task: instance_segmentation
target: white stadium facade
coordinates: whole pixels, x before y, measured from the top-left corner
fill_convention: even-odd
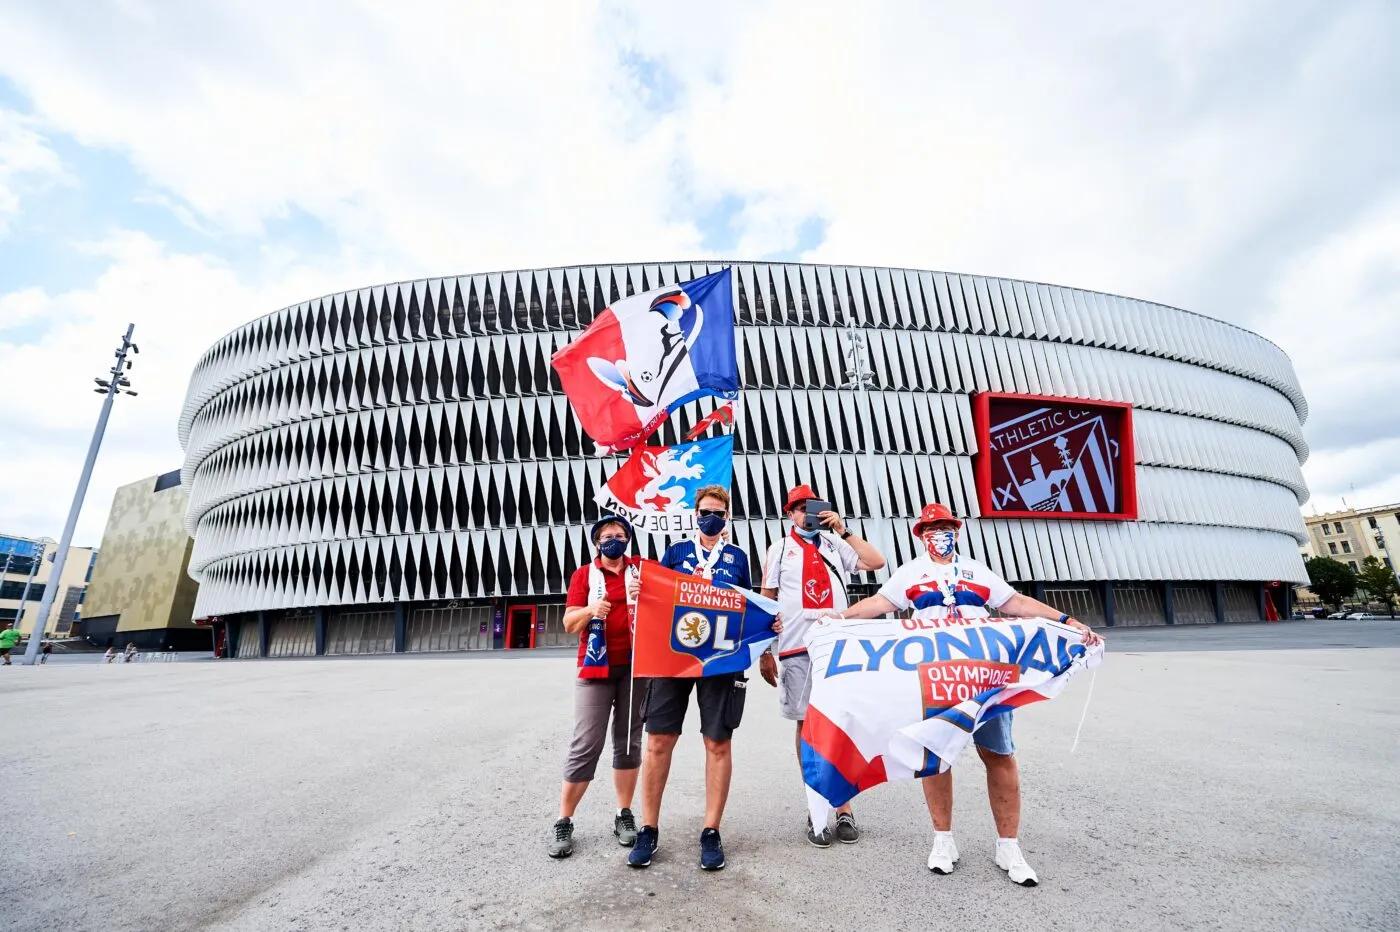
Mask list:
[[[779,510],[788,487],[809,482],[897,563],[915,554],[910,524],[922,505],[939,500],[967,519],[961,547],[1018,585],[1098,626],[1253,621],[1288,611],[1289,584],[1307,580],[1301,562],[1305,402],[1286,354],[1258,334],[1190,312],[1112,295],[1020,281],[905,269],[750,263],[668,263],[528,270],[415,281],[329,295],[268,314],[233,331],[204,353],[193,374],[179,425],[194,547],[189,570],[201,584],[194,615],[216,626],[216,643],[240,657],[551,646],[568,643],[560,622],[567,576],[591,552],[586,529],[598,517],[593,492],[623,460],[596,454],[560,391],[549,357],[618,298],[732,267],[741,406],[735,430],[733,536],[755,562],[785,525]],[[1075,450],[1094,448],[1108,503],[1069,506],[1066,482],[1029,496],[1057,449],[1068,476],[1091,456],[1040,443],[1034,423],[1121,411],[1123,435],[1075,434]],[[864,332],[874,382],[868,394],[849,388],[845,347],[852,330]],[[717,402],[708,398],[683,408],[652,442],[674,443]],[[987,399],[1029,414],[988,444]],[[643,538],[640,552],[657,556],[665,541]],[[1118,514],[1058,517],[1096,509]],[[1019,509],[997,512],[1020,493]]]

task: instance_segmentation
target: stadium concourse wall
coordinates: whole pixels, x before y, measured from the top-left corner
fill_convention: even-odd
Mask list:
[[[922,504],[939,500],[968,518],[961,547],[1019,585],[1097,624],[1207,623],[1264,618],[1268,598],[1286,612],[1288,584],[1306,581],[1301,561],[1305,401],[1287,356],[1268,340],[1239,327],[1171,307],[1101,293],[1012,280],[903,269],[733,262],[742,407],[736,430],[732,535],[755,562],[785,526],[780,511],[785,489],[805,481],[836,502],[857,532],[885,546],[895,564],[915,555],[909,525]],[[570,412],[548,360],[613,300],[720,270],[729,263],[683,262],[528,270],[415,281],[333,294],[267,314],[229,333],[204,354],[193,372],[179,427],[190,501],[185,524],[195,540],[189,571],[201,584],[194,616],[222,625],[229,653],[246,656],[520,647],[567,643],[560,620],[567,576],[590,552],[586,529],[597,516],[592,492],[622,461],[596,452]],[[983,390],[1131,403],[1138,514],[1132,522],[983,518],[976,497],[971,396]],[[843,331],[849,324],[866,330],[875,380],[868,404],[846,387]],[[716,403],[707,399],[687,406],[661,429],[659,440],[673,443]],[[663,541],[641,540],[641,553],[656,556]],[[873,446],[877,463],[872,476],[863,454]],[[855,588],[867,592],[877,577],[866,573]],[[874,527],[876,496],[886,526]]]

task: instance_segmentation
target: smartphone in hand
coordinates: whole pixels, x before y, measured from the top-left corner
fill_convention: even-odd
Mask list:
[[[808,500],[805,504],[805,511],[803,523],[803,529],[809,531],[822,529],[823,527],[818,517],[821,513],[834,510],[831,502],[820,500]]]

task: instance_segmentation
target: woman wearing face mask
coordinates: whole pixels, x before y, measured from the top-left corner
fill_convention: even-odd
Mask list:
[[[594,776],[611,721],[614,781],[618,809],[614,821],[614,834],[621,846],[633,846],[637,831],[631,805],[636,786],[641,755],[641,701],[645,690],[638,683],[635,689],[631,675],[632,636],[627,577],[636,573],[637,558],[627,558],[632,535],[631,525],[621,517],[606,515],[592,526],[590,536],[599,553],[594,561],[577,569],[571,578],[563,621],[566,632],[579,634],[578,677],[575,688],[575,728],[564,770],[559,819],[554,823],[548,854],[558,859],[573,853],[573,814]]]
[[[953,614],[969,618],[987,617],[989,607],[1009,616],[1052,619],[1083,631],[1085,645],[1093,646],[1102,640],[1086,626],[1056,608],[1017,592],[982,562],[958,555],[956,549],[962,523],[943,504],[926,505],[912,531],[922,541],[925,552],[897,569],[879,592],[841,612],[829,612],[830,617],[871,618],[910,608],[919,619],[941,619]],[[985,722],[974,733],[974,743],[986,767],[989,798],[998,834],[994,861],[1017,884],[1033,886],[1039,881],[1019,848],[1020,797],[1019,774],[1012,737],[1012,714],[1008,713]],[[928,860],[928,868],[938,874],[950,874],[960,857],[952,833],[952,770],[922,780],[926,802],[935,831],[935,841]]]

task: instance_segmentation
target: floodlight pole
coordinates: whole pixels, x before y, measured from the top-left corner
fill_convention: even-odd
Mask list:
[[[131,341],[135,324],[129,324],[120,348],[116,352],[116,365],[109,371],[113,374],[110,380],[96,380],[105,395],[103,404],[56,553],[49,583],[46,587],[25,651],[24,663],[30,665],[36,664],[40,644],[45,636],[47,619],[56,594],[60,589],[68,552],[115,397],[118,392],[134,393],[129,390],[129,382],[124,386],[128,352],[140,352]]]
[[[889,566],[893,566],[895,556],[886,521],[887,512],[883,501],[884,487],[883,471],[878,466],[874,448],[875,432],[875,420],[870,389],[874,381],[874,373],[869,369],[868,354],[868,335],[854,320],[848,320],[845,330],[846,386],[857,390],[863,403],[866,425],[865,473],[868,481],[875,482],[874,490],[867,495],[877,540],[871,541]]]

